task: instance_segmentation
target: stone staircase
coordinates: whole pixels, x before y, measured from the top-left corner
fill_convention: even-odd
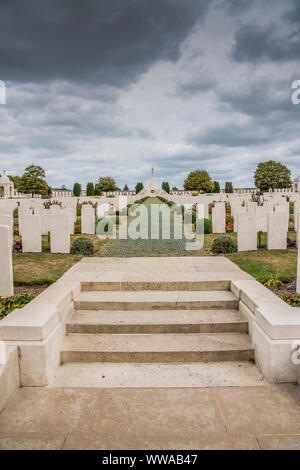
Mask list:
[[[82,386],[86,383],[97,387],[101,378],[106,379],[114,378],[110,386],[125,386],[121,376],[127,375],[126,383],[131,382],[141,387],[144,382],[151,384],[149,377],[155,375],[156,386],[172,383],[175,387],[178,382],[178,373],[186,380],[204,386],[200,379],[206,377],[203,384],[210,384],[211,375],[221,377],[222,384],[230,382],[230,374],[234,374],[234,382],[238,381],[238,371],[251,377],[251,383],[261,379],[253,364],[254,354],[248,334],[248,325],[247,320],[238,309],[238,300],[229,289],[230,281],[201,281],[197,282],[103,282],[82,282],[81,292],[74,300],[75,311],[66,325],[66,335],[61,350],[61,365],[51,386]]]

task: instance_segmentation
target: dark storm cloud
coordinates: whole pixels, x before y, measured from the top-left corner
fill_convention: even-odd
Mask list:
[[[219,0],[217,3],[218,6],[224,9],[227,13],[231,15],[234,14],[239,14],[243,12],[248,10],[251,6],[251,2],[248,0]]]
[[[3,80],[41,82],[55,79],[71,81],[86,81],[99,84],[125,85],[134,80],[154,62],[158,60],[176,60],[180,53],[180,46],[193,27],[205,14],[209,4],[209,0],[120,0],[2,0],[0,4],[0,53],[1,75]]]
[[[232,51],[232,56],[235,61],[240,62],[273,61],[290,61],[299,59],[300,55],[300,6],[298,0],[292,1],[288,0],[286,5],[294,4],[293,8],[286,11],[272,21],[267,22],[253,19],[242,26],[236,31],[234,45]]]
[[[295,119],[295,116],[298,112],[298,108],[291,105],[291,85],[293,78],[275,82],[270,78],[269,80],[260,80],[253,83],[246,82],[242,83],[237,87],[227,90],[219,91],[218,96],[220,106],[228,105],[231,109],[240,113],[259,118],[265,119],[267,115],[274,113],[285,114],[285,121],[288,119]]]

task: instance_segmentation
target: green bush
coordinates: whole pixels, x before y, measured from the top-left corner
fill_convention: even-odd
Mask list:
[[[34,297],[27,294],[23,294],[15,297],[4,298],[0,298],[0,320],[4,318],[7,314],[18,308],[22,308],[31,301]]]
[[[192,194],[192,196],[194,196],[195,197],[199,195],[200,194],[196,191],[195,190]]]
[[[220,236],[215,239],[214,240],[212,246],[212,252],[216,254],[219,253],[233,253],[237,251],[237,247],[235,242],[230,236],[222,235],[224,236]]]
[[[75,254],[90,255],[94,254],[94,245],[92,239],[82,237],[75,240],[74,241],[71,248],[71,254]]]

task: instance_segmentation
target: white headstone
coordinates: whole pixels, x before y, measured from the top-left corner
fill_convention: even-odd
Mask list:
[[[213,209],[212,210],[212,219],[213,233],[225,233],[226,229],[225,222],[225,203],[216,203]]]
[[[257,251],[257,232],[256,213],[246,212],[248,213],[238,213],[237,222],[237,235],[238,251]]]
[[[41,219],[40,215],[28,215],[23,218],[22,244],[22,251],[32,253],[40,253],[42,250],[41,226]]]
[[[19,207],[18,214],[19,234],[20,235],[22,235],[23,227],[23,223],[24,217],[28,215],[32,215],[32,210],[25,206],[26,205],[22,205]]]
[[[275,206],[275,213],[280,214],[282,214],[283,213],[285,217],[285,221],[286,231],[288,231],[289,225],[289,204],[284,201],[285,202],[281,203],[280,204]]]
[[[89,204],[82,206],[81,215],[81,233],[84,234],[95,234],[95,211],[93,207]]]
[[[268,231],[268,215],[267,208],[264,206],[258,206],[256,209],[257,229],[259,231],[264,232],[264,233]]]
[[[51,253],[70,253],[70,219],[68,215],[60,214],[50,216],[50,245]]]
[[[11,245],[10,227],[2,225],[0,225],[0,280],[0,297],[8,297],[13,296],[14,292],[13,277],[12,256]]]
[[[13,236],[14,238],[13,225],[13,219],[12,215],[1,215],[0,213],[0,225],[9,227],[10,246],[11,252],[13,249],[13,245],[14,241]]]
[[[256,202],[250,201],[248,201],[247,204],[247,212],[251,213],[255,213],[257,208],[258,207]]]
[[[283,212],[269,212],[268,215],[268,231],[267,244],[268,250],[283,250],[287,249],[287,235],[286,218],[286,214]]]
[[[74,234],[74,222],[75,224],[74,215],[74,209],[72,208],[66,208],[62,210],[61,213],[64,214],[68,215],[69,219],[69,232],[70,234]]]

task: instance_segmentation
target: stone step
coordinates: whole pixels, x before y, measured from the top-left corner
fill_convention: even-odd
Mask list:
[[[248,335],[240,333],[216,333],[214,334],[142,334],[112,335],[73,334],[66,336],[61,349],[61,362],[86,362],[145,363],[182,362],[241,361],[254,360],[254,353]]]
[[[147,334],[170,333],[206,333],[229,332],[235,332],[248,333],[248,323],[246,318],[237,310],[212,310],[190,310],[124,311],[78,311],[74,313],[66,325],[66,333],[96,334]]]
[[[180,291],[184,290],[189,291],[202,291],[225,290],[230,290],[230,280],[203,280],[201,281],[134,281],[124,281],[120,282],[106,281],[100,281],[81,282],[81,289],[83,292],[98,291],[144,291],[144,290],[155,291],[159,290],[166,291]]]
[[[76,310],[148,310],[199,309],[204,308],[207,309],[238,309],[238,299],[229,291],[133,291],[101,291],[97,292],[93,291],[91,292],[82,292],[74,300],[74,305]]]
[[[221,362],[178,364],[151,364],[138,363],[127,364],[99,363],[67,363],[60,366],[57,370],[54,377],[50,383],[49,388],[178,388],[201,387],[248,387],[261,386],[265,385],[263,377],[258,371],[255,365],[249,362]]]

